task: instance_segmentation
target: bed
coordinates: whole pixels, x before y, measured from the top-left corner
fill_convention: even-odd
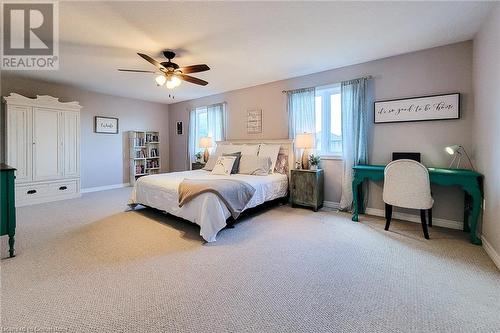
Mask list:
[[[209,171],[199,170],[159,174],[142,177],[135,183],[129,202],[130,207],[134,207],[138,204],[157,209],[192,222],[200,226],[200,236],[208,242],[214,242],[219,231],[227,226],[227,221],[231,214],[227,207],[218,196],[212,193],[204,193],[179,208],[179,195],[178,191],[179,185],[184,179],[236,179],[250,184],[256,190],[244,210],[256,207],[266,202],[286,197],[288,193],[288,172],[284,173],[275,172],[266,176],[259,176],[242,174],[220,175],[214,175]],[[288,160],[287,170],[291,170],[294,160],[293,155],[292,140],[270,140],[264,141],[239,140],[218,142],[218,146],[230,144],[236,145],[245,144],[280,144],[280,154],[286,155]]]

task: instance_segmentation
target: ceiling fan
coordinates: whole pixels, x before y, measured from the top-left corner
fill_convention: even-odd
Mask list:
[[[167,89],[172,89],[180,85],[181,80],[195,84],[204,86],[208,84],[208,82],[188,75],[187,74],[206,71],[211,69],[205,64],[203,64],[181,67],[177,64],[171,61],[175,57],[175,53],[172,51],[163,51],[163,54],[167,59],[169,61],[159,62],[146,54],[136,53],[141,57],[153,65],[158,69],[155,71],[124,69],[118,69],[118,71],[126,72],[159,74],[155,79],[158,86],[166,85]]]

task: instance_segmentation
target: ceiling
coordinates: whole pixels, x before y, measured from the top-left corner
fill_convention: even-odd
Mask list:
[[[109,94],[165,103],[172,103],[353,64],[471,39],[494,4],[481,2],[223,2],[60,2],[60,69],[56,71],[20,71],[16,74],[70,85]],[[134,74],[117,72],[117,68],[152,70],[152,66],[138,56],[136,52],[145,53],[163,61],[161,53],[165,48],[178,52],[175,62],[182,66],[205,63],[211,67],[210,71],[192,75],[209,81],[209,85],[202,87],[184,82],[174,90],[175,100],[168,98],[169,91],[164,87],[156,87],[153,74]]]

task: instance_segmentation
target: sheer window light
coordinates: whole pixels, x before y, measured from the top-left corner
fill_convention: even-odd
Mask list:
[[[316,88],[315,104],[316,132],[316,152],[323,156],[342,156],[342,142],[341,119],[341,102],[340,85],[329,85],[331,86],[319,87]]]

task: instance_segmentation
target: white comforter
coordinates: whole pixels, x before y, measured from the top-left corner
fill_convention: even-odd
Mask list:
[[[288,180],[286,175],[276,173],[266,176],[258,176],[238,174],[233,174],[228,176],[220,175],[214,175],[210,172],[202,170],[167,173],[142,177],[136,182],[128,204],[141,204],[158,209],[193,222],[200,226],[200,235],[208,242],[215,242],[217,233],[226,226],[226,219],[230,216],[230,212],[221,200],[214,193],[205,193],[192,200],[182,207],[179,207],[178,198],[178,188],[183,179],[222,179],[227,178],[240,180],[246,182],[255,188],[255,193],[245,209],[251,208],[271,200],[286,196],[288,189]]]

